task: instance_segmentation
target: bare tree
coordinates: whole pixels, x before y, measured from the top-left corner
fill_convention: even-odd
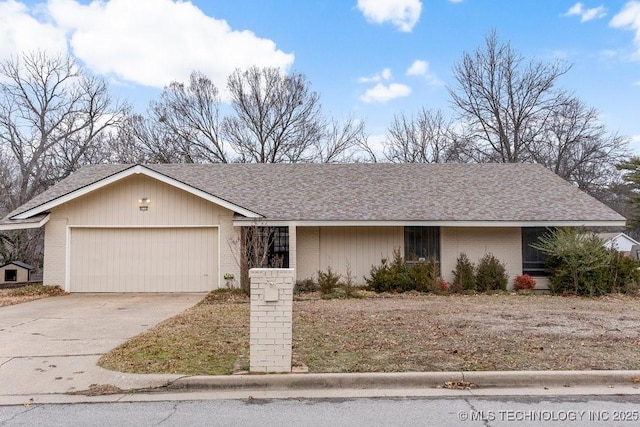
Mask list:
[[[270,252],[269,251],[274,242],[275,237],[274,228],[262,225],[256,221],[250,225],[241,227],[240,232],[235,237],[230,239],[228,243],[232,254],[241,271],[240,284],[241,288],[248,294],[250,293],[249,270],[252,268],[278,268],[282,267],[282,259],[269,259]]]
[[[384,156],[388,161],[398,163],[442,163],[463,161],[464,156],[462,152],[461,140],[454,131],[451,121],[446,119],[440,110],[434,112],[423,107],[415,117],[408,117],[404,114],[396,114],[388,130],[388,137],[384,150]]]
[[[68,56],[50,56],[41,50],[0,62],[0,152],[3,157],[0,190],[0,211],[9,212],[85,164],[103,161],[107,151],[104,146],[106,133],[120,122],[125,115],[126,105],[113,103],[104,80],[88,75]],[[5,247],[11,246],[14,252],[32,262],[39,257],[34,254],[28,255],[31,238],[24,238],[18,233],[4,233]]]
[[[617,176],[615,166],[628,156],[627,139],[617,134],[608,133],[599,118],[599,113],[595,108],[589,107],[576,97],[563,96],[549,114],[544,128],[539,136],[529,149],[534,161],[542,164],[563,178],[577,185],[582,189],[588,192],[593,193],[607,187]]]
[[[192,145],[174,132],[156,121],[135,114],[127,117],[115,133],[111,134],[109,138],[110,154],[110,161],[117,163],[192,163],[203,160],[192,149]]]
[[[190,76],[188,85],[173,81],[162,93],[159,101],[150,102],[149,118],[154,125],[147,125],[146,132],[151,135],[152,139],[144,138],[145,144],[151,149],[152,141],[161,146],[169,139],[173,151],[178,151],[183,162],[214,163],[228,163],[228,155],[220,135],[220,118],[219,114],[220,102],[219,91],[210,79],[201,73],[194,71]],[[162,147],[156,147],[154,151],[161,151]],[[163,136],[162,140],[157,138]]]
[[[5,202],[12,207],[16,207],[86,163],[100,162],[99,154],[105,152],[99,146],[102,141],[100,137],[106,130],[116,125],[124,116],[125,106],[113,104],[104,81],[88,75],[69,57],[61,56],[51,57],[39,51],[25,54],[20,58],[12,58],[0,63],[0,146],[5,153],[10,153],[11,163],[16,165],[15,184],[8,193],[3,194]]]
[[[321,137],[314,143],[312,160],[323,163],[341,163],[350,162],[356,160],[362,146],[366,146],[367,137],[364,128],[364,122],[351,117],[342,122],[333,119],[324,124],[324,128]]]
[[[484,161],[503,162],[522,162],[530,160],[528,147],[544,128],[548,116],[558,102],[559,95],[554,86],[560,76],[566,73],[570,67],[561,62],[525,62],[522,56],[512,48],[509,42],[500,42],[494,30],[487,35],[484,46],[471,53],[464,53],[462,61],[455,65],[453,70],[457,88],[448,88],[453,104],[472,132],[479,150],[484,156]]]
[[[228,79],[228,89],[235,116],[227,117],[223,122],[224,135],[239,156],[238,160],[242,162],[270,163],[287,162],[306,162],[314,160],[314,145],[322,136],[324,124],[321,114],[318,94],[310,91],[310,85],[304,75],[295,73],[290,75],[283,74],[278,68],[261,68],[253,67],[245,71],[235,70]]]

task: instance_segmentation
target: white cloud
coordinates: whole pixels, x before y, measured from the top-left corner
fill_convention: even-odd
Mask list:
[[[0,58],[5,58],[25,52],[37,50],[45,50],[54,54],[60,53],[64,54],[68,50],[64,32],[49,23],[39,21],[36,16],[25,5],[14,0],[0,1]]]
[[[375,83],[383,81],[387,81],[391,79],[392,75],[392,71],[388,68],[384,68],[381,72],[368,77],[362,77],[358,78],[358,82],[361,83]]]
[[[411,94],[411,88],[403,84],[393,83],[386,85],[382,83],[377,83],[374,87],[367,90],[360,98],[363,102],[368,103],[378,102],[379,103],[385,103],[393,99],[401,97],[405,97]]]
[[[357,7],[363,14],[368,21],[379,24],[390,22],[402,32],[411,32],[413,28],[419,20],[422,8],[422,4],[420,0],[358,0]]]
[[[615,28],[628,29],[635,32],[634,44],[635,43],[638,50],[638,55],[640,55],[640,2],[635,1],[631,1],[625,4],[623,9],[612,18],[609,25]]]
[[[224,88],[227,76],[236,68],[246,68],[252,66],[273,66],[287,70],[294,61],[294,55],[285,53],[278,49],[273,41],[261,38],[249,31],[236,31],[230,28],[226,21],[208,16],[191,3],[178,0],[94,0],[88,4],[81,4],[73,0],[48,0],[47,7],[54,22],[68,33],[73,54],[96,73],[111,75],[126,81],[153,87],[162,87],[175,80],[186,81],[193,70],[198,70],[209,76],[220,89]]]
[[[406,73],[408,75],[423,75],[427,73],[428,72],[428,68],[429,66],[427,62],[422,60],[415,60],[411,66],[409,68]]]
[[[462,0],[448,0],[449,2],[454,3],[460,3],[464,1]]]
[[[591,20],[596,19],[602,18],[606,16],[607,12],[606,8],[602,5],[597,7],[585,9],[583,3],[578,2],[568,9],[564,16],[580,16],[581,22],[587,22]]]
[[[406,75],[411,76],[419,76],[424,77],[428,84],[433,85],[442,85],[443,83],[435,74],[430,71],[428,62],[421,60],[415,60],[411,66],[406,70]]]

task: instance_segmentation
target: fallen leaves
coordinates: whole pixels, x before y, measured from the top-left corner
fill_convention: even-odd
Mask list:
[[[9,289],[0,289],[0,307],[5,306],[18,304],[27,302],[52,296],[58,296],[67,294],[59,286],[44,286],[40,284],[34,284],[17,288]]]
[[[477,386],[473,383],[465,381],[451,381],[449,382],[445,382],[444,384],[444,388],[451,389],[468,390],[472,388],[476,388]]]
[[[91,384],[88,390],[82,390],[70,392],[68,394],[76,395],[93,396],[109,395],[114,394],[120,394],[126,392],[114,385],[110,384]]]

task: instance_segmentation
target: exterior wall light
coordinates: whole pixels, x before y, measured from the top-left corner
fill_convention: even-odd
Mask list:
[[[145,196],[145,197],[140,198],[139,201],[140,207],[139,205],[139,210],[144,212],[148,210],[148,205],[150,202],[150,198],[149,198]]]

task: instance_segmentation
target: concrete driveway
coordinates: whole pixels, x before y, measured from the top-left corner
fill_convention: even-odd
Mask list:
[[[159,386],[176,376],[124,374],[103,369],[95,365],[99,358],[113,348],[165,319],[175,315],[194,305],[203,298],[204,294],[72,294],[67,296],[53,297],[16,305],[0,307],[0,395],[20,395],[70,392],[89,389],[92,384],[111,384],[123,389]]]

